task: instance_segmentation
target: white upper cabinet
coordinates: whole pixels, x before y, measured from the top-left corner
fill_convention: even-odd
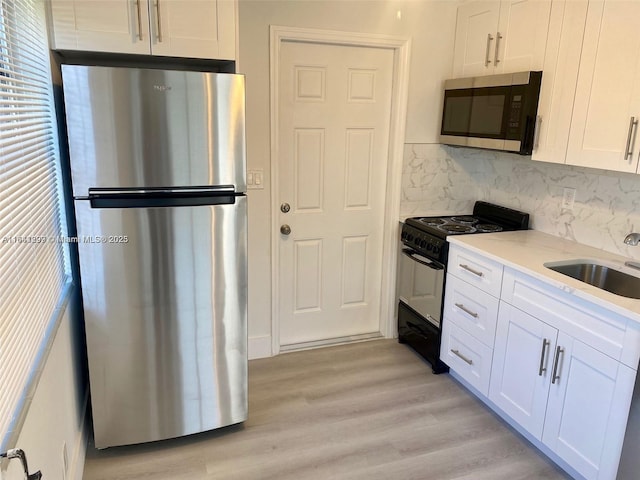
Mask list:
[[[565,163],[570,128],[586,18],[588,1],[576,1],[554,0],[551,11],[547,45],[543,68],[542,83],[537,113],[536,136],[532,155],[532,159],[556,163]]]
[[[235,3],[231,0],[149,0],[154,6],[155,12],[151,10],[151,51],[155,55],[202,58],[227,59],[235,59]]]
[[[453,74],[455,78],[461,77],[485,75],[493,72],[495,45],[495,38],[499,17],[500,2],[494,1],[478,1],[464,4],[458,8],[455,41]]]
[[[640,33],[638,19],[640,15],[640,1],[603,0],[577,1],[554,0],[551,16],[538,113],[538,134],[531,159],[625,172],[638,172],[640,145],[637,122],[640,117]]]
[[[458,77],[479,76],[491,74],[533,70],[541,70],[543,65],[551,5],[551,0],[505,0],[501,1],[473,1],[461,5],[458,10],[454,54],[453,76]]]
[[[150,54],[150,40],[148,31],[149,21],[147,0],[136,2],[130,0],[102,1],[72,0],[50,0],[52,29],[52,49],[80,50],[142,54]]]
[[[138,54],[229,60],[235,59],[235,2],[231,0],[50,0],[52,34],[52,49]]]
[[[636,173],[640,148],[637,123],[640,115],[640,1],[607,0],[589,2],[586,20],[584,38],[577,82],[574,107],[568,146],[566,164]]]

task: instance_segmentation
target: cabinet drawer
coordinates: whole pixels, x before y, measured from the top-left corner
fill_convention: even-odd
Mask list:
[[[503,265],[495,261],[456,246],[452,245],[449,252],[448,273],[462,279],[488,293],[496,297],[500,296],[503,269]]]
[[[449,321],[443,320],[442,340],[440,358],[454,371],[484,395],[488,395],[493,350]]]
[[[448,321],[452,321],[459,327],[489,347],[493,349],[496,327],[499,299],[452,275],[448,275],[447,280],[445,298],[444,316]]]

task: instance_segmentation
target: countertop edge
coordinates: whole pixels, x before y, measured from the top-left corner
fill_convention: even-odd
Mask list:
[[[550,287],[607,310],[630,319],[640,324],[640,300],[633,299],[616,295],[554,271],[544,267],[544,263],[567,260],[567,253],[560,249],[556,252],[557,258],[545,259],[541,252],[542,260],[536,265],[537,269],[531,267],[531,261],[515,261],[508,255],[477,245],[478,242],[485,243],[492,239],[499,240],[498,244],[504,246],[507,242],[502,241],[509,233],[513,237],[516,233],[521,240],[531,236],[531,241],[527,242],[528,247],[535,249],[537,239],[544,239],[546,243],[558,242],[564,246],[571,245],[579,251],[574,255],[568,255],[573,259],[589,259],[604,263],[628,272],[628,268],[621,268],[627,258],[545,233],[532,230],[527,231],[490,233],[480,235],[454,236],[447,239],[451,244],[457,245],[489,258],[544,283]],[[546,245],[540,251],[549,254],[550,246]],[[629,303],[633,306],[624,306]],[[513,248],[517,247],[514,242]]]

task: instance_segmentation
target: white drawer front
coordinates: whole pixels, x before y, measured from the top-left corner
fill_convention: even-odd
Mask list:
[[[444,320],[443,325],[440,358],[454,371],[484,395],[488,395],[493,350],[458,327],[452,322]]]
[[[489,347],[493,348],[496,328],[499,299],[452,275],[448,275],[447,280],[445,298],[444,316],[448,321],[452,321],[459,327],[476,338]]]
[[[448,273],[449,273],[474,285],[486,292],[496,297],[500,296],[503,269],[503,265],[497,262],[472,252],[462,249],[458,246],[452,245],[449,252]]]

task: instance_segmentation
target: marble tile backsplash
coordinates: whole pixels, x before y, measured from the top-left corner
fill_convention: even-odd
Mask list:
[[[640,231],[640,175],[627,174],[533,161],[528,157],[489,151],[444,146],[439,144],[405,144],[402,185],[401,215],[408,216],[471,213],[475,200],[484,200],[531,213],[531,228],[640,260],[640,246],[630,247],[623,243],[624,236],[633,231]],[[561,209],[564,187],[576,188],[576,196],[573,211]]]

